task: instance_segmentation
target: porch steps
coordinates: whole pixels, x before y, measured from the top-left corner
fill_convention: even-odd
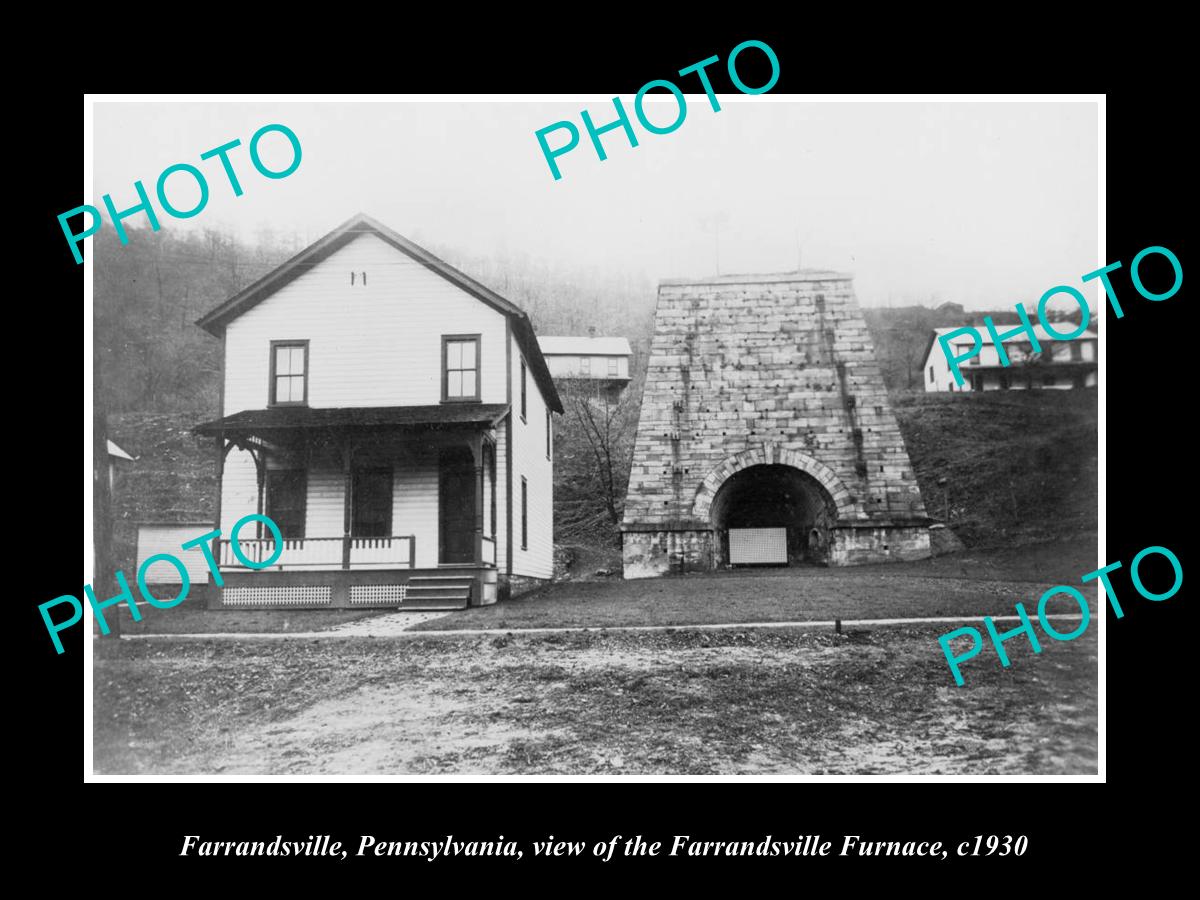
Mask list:
[[[473,574],[465,575],[440,575],[434,576],[414,575],[409,580],[405,597],[400,609],[446,610],[464,608],[468,606],[475,579]]]

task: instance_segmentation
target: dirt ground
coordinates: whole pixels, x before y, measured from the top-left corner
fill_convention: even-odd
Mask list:
[[[743,774],[860,773],[1087,774],[1097,771],[1097,669],[1095,625],[1073,643],[1046,642],[1039,656],[1025,642],[1009,641],[1012,666],[1005,670],[989,650],[964,665],[965,686],[957,689],[936,640],[946,626],[856,629],[846,634],[785,629],[714,632],[597,633],[338,640],[98,641],[95,662],[95,768],[101,774],[178,773],[313,774],[590,774]]]

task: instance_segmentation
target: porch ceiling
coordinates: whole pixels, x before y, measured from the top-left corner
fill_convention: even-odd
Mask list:
[[[425,406],[316,408],[294,406],[242,411],[195,427],[194,432],[201,435],[214,435],[238,433],[257,433],[295,429],[398,428],[437,428],[463,426],[494,427],[510,410],[509,404],[446,404]]]

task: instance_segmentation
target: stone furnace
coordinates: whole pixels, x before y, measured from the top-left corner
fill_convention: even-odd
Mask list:
[[[622,527],[625,578],[635,578],[740,565],[848,565],[929,556],[929,521],[848,274],[806,270],[800,272],[666,281],[659,286],[655,324]]]

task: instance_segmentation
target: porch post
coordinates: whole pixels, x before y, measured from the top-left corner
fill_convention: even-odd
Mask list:
[[[218,533],[212,540],[212,554],[218,565],[221,558],[220,551],[220,531],[222,524],[223,469],[227,450],[223,430],[215,437],[217,487],[215,509],[215,522],[214,527]],[[213,596],[217,590],[214,583],[209,596],[209,604],[213,602]]]
[[[257,506],[256,511],[259,516],[263,516],[264,512],[265,478],[265,451],[261,448],[256,452],[252,451],[252,456],[255,460],[257,481]],[[256,523],[256,538],[263,539],[263,523],[260,518]]]
[[[484,487],[483,440],[481,434],[476,434],[472,439],[472,448],[475,466],[474,470],[475,496],[474,525],[475,529],[474,542],[474,561],[477,566],[482,564],[483,560],[484,508],[483,501]]]
[[[350,566],[351,544],[351,504],[353,484],[351,460],[352,449],[349,437],[344,435],[342,448],[343,452],[344,496],[344,530],[342,554],[342,568],[348,570]]]

